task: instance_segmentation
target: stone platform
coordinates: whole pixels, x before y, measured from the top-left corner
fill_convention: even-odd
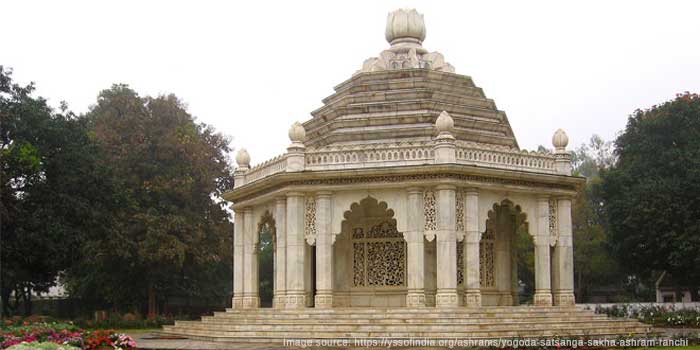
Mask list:
[[[572,337],[605,338],[624,336],[642,336],[650,333],[652,328],[635,320],[615,319],[589,311],[568,307],[538,307],[519,306],[515,307],[496,307],[440,309],[430,308],[397,308],[391,309],[369,308],[319,309],[301,309],[291,310],[269,309],[231,310],[203,317],[201,321],[177,321],[175,325],[163,327],[162,334],[183,336],[187,338],[219,342],[258,342],[282,344],[285,339],[333,339],[388,338],[402,339],[417,338],[442,339],[489,339],[541,337]]]

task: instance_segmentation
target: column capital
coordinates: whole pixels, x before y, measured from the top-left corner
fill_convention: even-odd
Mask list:
[[[464,193],[467,195],[478,196],[479,194],[479,190],[478,188],[470,187],[464,189]]]
[[[551,198],[552,197],[548,194],[538,194],[536,197],[539,202],[545,201],[549,201]]]
[[[278,196],[276,197],[275,198],[275,202],[278,204],[285,203],[286,205],[286,196]]]
[[[245,207],[244,209],[243,207],[241,211],[245,214],[252,214],[253,210],[253,208],[251,207]]]
[[[301,197],[305,196],[305,194],[304,192],[294,191],[290,191],[285,194],[287,198],[292,197]]]
[[[317,191],[315,194],[316,197],[319,198],[324,198],[331,197],[333,193],[331,191],[327,191],[326,190],[322,191]]]
[[[410,194],[422,194],[423,192],[423,188],[419,187],[409,187],[405,190]]]

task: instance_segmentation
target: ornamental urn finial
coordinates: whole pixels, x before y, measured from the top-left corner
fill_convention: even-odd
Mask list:
[[[288,132],[289,137],[293,144],[297,144],[302,143],[305,141],[306,137],[306,133],[305,129],[302,124],[297,121],[293,123],[289,130],[289,134]]]
[[[424,22],[423,15],[419,13],[414,9],[398,9],[388,14],[385,35],[386,39],[392,46],[409,43],[420,46],[426,35],[426,28]]]
[[[569,140],[567,135],[561,128],[555,131],[552,139],[552,143],[555,148],[556,153],[557,152],[564,152],[566,147],[568,144]]]
[[[245,148],[241,148],[237,153],[236,157],[236,161],[240,169],[248,169],[250,164],[250,156],[246,149]]]
[[[442,111],[436,120],[435,126],[438,131],[440,135],[450,134],[454,126],[454,120],[446,111]]]

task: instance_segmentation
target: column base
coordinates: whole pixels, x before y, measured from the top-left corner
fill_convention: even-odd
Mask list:
[[[480,291],[476,290],[478,291],[467,291],[464,296],[464,305],[467,307],[481,307],[482,305],[482,300]]]
[[[459,307],[459,301],[458,294],[456,290],[452,291],[438,291],[435,297],[436,299],[436,307]]]
[[[242,309],[243,307],[243,297],[241,296],[234,296],[232,299],[232,308],[235,309]]]
[[[553,295],[553,302],[555,306],[574,306],[575,304],[575,297],[572,291],[562,291],[560,292],[555,292]]]
[[[275,294],[273,298],[273,308],[285,308],[286,306],[287,300],[286,295],[283,292],[275,293]]]
[[[259,308],[260,306],[260,300],[258,296],[244,296],[242,301],[243,303],[242,307],[245,308]]]
[[[332,308],[333,306],[333,295],[331,294],[326,293],[322,294],[319,294],[315,295],[314,300],[314,307],[317,308]]]
[[[499,305],[504,306],[513,306],[513,299],[512,294],[508,293],[506,294],[501,294],[500,301]]]
[[[294,309],[301,308],[305,308],[307,304],[306,295],[302,293],[303,294],[289,294],[289,291],[286,297],[286,308]]]
[[[534,295],[533,302],[534,305],[539,306],[552,306],[552,295],[549,291],[545,292],[538,292],[536,291]]]
[[[426,301],[425,294],[422,292],[409,292],[406,296],[406,306],[409,307],[425,307],[426,305]]]

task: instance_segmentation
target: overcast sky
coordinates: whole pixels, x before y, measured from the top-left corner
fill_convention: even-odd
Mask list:
[[[551,134],[561,126],[569,135],[571,148],[585,141],[594,133],[611,140],[624,127],[629,113],[670,99],[682,91],[700,92],[700,1],[562,1],[542,2],[520,1],[312,1],[49,1],[2,1],[0,64],[13,68],[15,80],[21,83],[36,82],[38,94],[48,98],[53,107],[65,99],[74,112],[86,112],[99,92],[115,83],[126,83],[143,95],[173,93],[182,99],[195,117],[233,138],[233,147],[247,147],[255,164],[284,152],[289,142],[286,131],[294,121],[305,121],[338,84],[351,77],[364,61],[388,47],[383,34],[387,13],[399,7],[414,7],[425,16],[427,35],[423,45],[429,50],[442,52],[459,74],[469,75],[509,118],[521,148],[534,149],[540,144],[551,147]]]

